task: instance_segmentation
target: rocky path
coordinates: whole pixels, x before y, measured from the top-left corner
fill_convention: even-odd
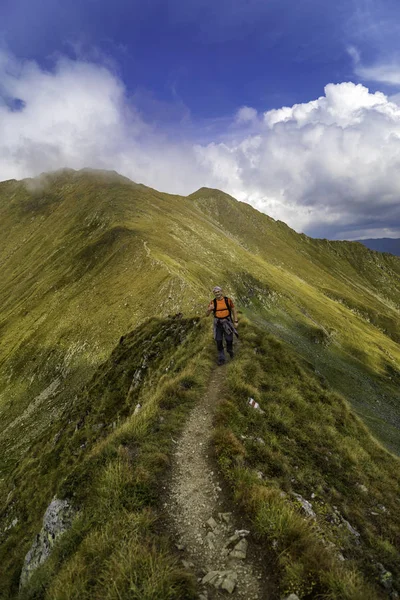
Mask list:
[[[251,558],[253,554],[248,532],[233,513],[229,511],[212,456],[211,441],[215,408],[221,398],[226,366],[215,370],[210,381],[208,389],[202,400],[192,411],[182,436],[179,440],[174,458],[170,488],[166,507],[171,519],[170,525],[178,548],[182,554],[182,561],[185,567],[193,570],[197,577],[201,588],[199,600],[222,598],[228,596],[249,600],[267,599],[266,585],[260,566],[255,558]]]

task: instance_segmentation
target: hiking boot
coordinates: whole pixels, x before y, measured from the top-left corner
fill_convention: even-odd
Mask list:
[[[225,359],[223,358],[219,358],[218,361],[218,365],[220,366],[225,364]]]
[[[235,358],[234,357],[234,352],[232,351],[230,352],[228,352],[231,359]]]

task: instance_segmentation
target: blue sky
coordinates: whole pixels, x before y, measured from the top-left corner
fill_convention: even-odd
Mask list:
[[[261,110],[307,101],[322,94],[325,83],[346,80],[352,73],[352,61],[347,51],[348,44],[359,38],[360,21],[350,3],[342,0],[334,5],[313,0],[300,3],[289,0],[211,1],[175,0],[171,2],[149,0],[149,4],[137,1],[74,0],[67,2],[60,0],[4,0],[0,10],[1,36],[7,47],[18,57],[34,59],[44,66],[51,67],[57,53],[97,60],[112,60],[130,94],[143,89],[157,101],[186,106],[194,119],[222,118],[234,113],[241,105],[249,105]],[[167,111],[160,116],[166,120],[176,113]]]
[[[0,0],[0,179],[28,177],[61,166],[77,168],[88,166],[115,169],[135,180],[162,190],[186,194],[203,185],[218,187],[308,234],[334,238],[400,237],[399,184],[397,173],[400,154],[400,53],[398,49],[400,5],[392,0],[342,0],[332,3],[310,0],[219,0],[128,1],[79,0]]]

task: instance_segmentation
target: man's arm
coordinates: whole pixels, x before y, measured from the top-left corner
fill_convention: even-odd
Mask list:
[[[236,309],[231,300],[231,310],[233,321],[236,325],[238,323],[238,319]]]
[[[214,307],[213,308],[213,303],[211,302],[208,306],[206,314],[207,318],[213,311]]]

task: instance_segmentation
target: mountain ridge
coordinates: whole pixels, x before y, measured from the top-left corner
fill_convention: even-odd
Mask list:
[[[232,363],[229,394],[219,419],[232,422],[232,432],[222,434],[227,448],[219,448],[228,479],[232,476],[229,465],[247,454],[257,463],[250,447],[242,451],[238,431],[251,416],[245,409],[247,397],[258,398],[268,411],[278,381],[286,381],[278,366],[287,369],[295,390],[281,391],[288,404],[280,415],[270,413],[276,447],[262,455],[275,475],[289,461],[293,470],[296,466],[281,447],[279,461],[273,457],[290,424],[284,420],[291,410],[301,411],[327,389],[330,406],[337,406],[351,433],[353,420],[360,417],[387,450],[373,442],[375,456],[391,457],[390,452],[400,454],[400,347],[400,259],[391,255],[374,252],[357,243],[313,240],[224,193],[203,188],[186,197],[164,193],[116,176],[90,171],[44,175],[27,186],[24,182],[0,183],[0,215],[7,231],[0,242],[3,276],[0,286],[0,383],[0,493],[4,546],[17,548],[23,536],[23,548],[29,549],[29,536],[17,528],[5,533],[13,519],[29,512],[29,499],[38,495],[27,530],[33,535],[53,494],[62,489],[79,497],[83,492],[72,483],[88,440],[97,454],[116,436],[124,446],[124,429],[134,428],[135,386],[146,375],[146,399],[157,389],[164,389],[163,406],[175,407],[174,394],[181,398],[181,388],[168,377],[181,374],[179,364],[191,365],[188,372],[196,371],[197,398],[209,375],[214,351],[210,326],[203,317],[214,285],[222,285],[226,293],[234,298],[244,330],[248,355],[237,360],[238,380]],[[350,432],[345,434],[340,464],[357,466],[357,476],[368,482],[367,442],[353,452]],[[309,379],[284,361],[286,347],[312,376],[308,399],[299,401],[299,386]],[[165,331],[180,331],[179,320],[172,315],[183,315],[190,340],[188,354],[183,359],[184,341],[177,332],[176,347],[168,346]],[[126,332],[131,340],[139,340],[133,365],[118,366]],[[74,448],[63,456],[57,473],[57,435],[65,427]],[[277,353],[275,383],[268,380],[268,352]],[[326,415],[329,424],[320,423],[321,429],[333,439],[337,417]],[[130,439],[129,452],[139,453],[147,444],[141,436],[140,447]],[[21,552],[15,550],[14,578],[20,568]],[[388,541],[386,547],[387,564],[392,564],[394,553]],[[97,389],[87,405],[85,385]],[[333,393],[342,396],[353,408],[344,409]],[[97,411],[107,407],[107,418],[87,416]],[[113,378],[114,389],[93,382]],[[186,374],[182,389],[191,390],[194,384]],[[125,453],[112,445],[111,455]],[[303,476],[307,482],[309,466],[305,463]],[[286,483],[272,479],[284,492]],[[157,356],[148,349],[156,343]],[[88,428],[78,425],[88,417]],[[319,455],[313,468],[321,468]]]
[[[322,328],[327,331],[335,328],[336,321],[347,307],[349,315],[382,329],[386,328],[395,341],[399,340],[398,307],[392,303],[400,296],[397,275],[400,271],[399,259],[377,254],[349,242],[332,242],[308,238],[224,194],[224,211],[215,210],[215,200],[211,197],[198,203],[173,195],[166,195],[130,182],[121,184],[115,174],[91,172],[60,172],[43,179],[49,182],[45,192],[30,192],[21,184],[14,184],[10,209],[4,197],[0,209],[8,219],[7,231],[13,232],[11,250],[6,238],[1,245],[0,256],[7,264],[5,283],[0,291],[2,303],[2,326],[8,328],[14,344],[21,336],[20,317],[24,319],[24,329],[41,324],[41,336],[46,335],[58,346],[63,338],[77,347],[96,345],[98,339],[108,339],[108,351],[120,335],[147,316],[145,296],[152,295],[161,315],[194,310],[198,315],[207,301],[208,291],[214,281],[227,285],[244,305],[260,304],[258,296],[272,308],[271,299],[288,316],[294,309],[296,318],[310,323],[311,328],[326,321],[328,307],[332,314]],[[83,322],[76,319],[83,304],[110,327],[110,336],[88,316]],[[51,314],[57,314],[59,302],[65,303],[65,314],[53,327]],[[28,256],[30,261],[29,273],[22,267]],[[91,363],[96,353],[83,351]],[[115,333],[111,333],[116,314],[119,318]],[[342,347],[353,345],[350,338],[342,341]],[[110,306],[103,307],[103,299],[108,297]],[[15,313],[15,306],[21,306],[19,317]],[[50,329],[45,335],[47,321]]]

